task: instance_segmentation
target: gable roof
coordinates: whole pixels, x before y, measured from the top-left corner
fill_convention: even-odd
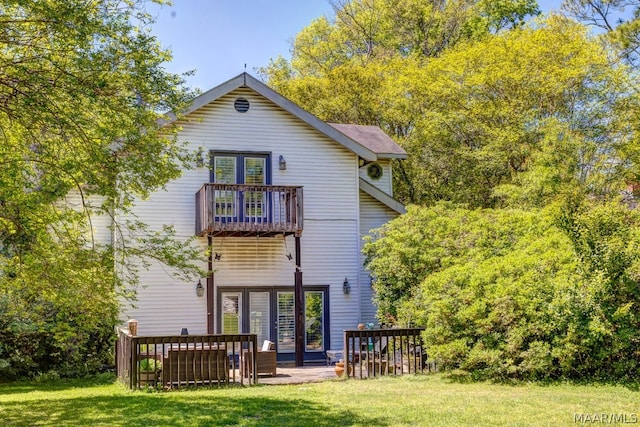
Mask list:
[[[350,138],[371,150],[381,159],[386,158],[390,158],[407,159],[407,152],[402,148],[380,128],[376,126],[370,126],[350,124],[327,123],[332,127],[338,130]]]
[[[195,98],[187,109],[182,114],[187,115],[210,103],[234,90],[242,87],[246,87],[251,89],[301,120],[316,130],[337,142],[364,159],[368,161],[374,161],[378,159],[378,155],[373,150],[326,123],[276,92],[260,81],[245,72],[221,84]],[[167,125],[176,122],[179,118],[173,113],[167,113],[168,120],[163,121],[160,125]]]
[[[326,123],[276,92],[260,81],[245,72],[223,83],[215,87],[195,98],[187,109],[182,114],[187,115],[239,88],[246,87],[251,89],[301,120],[321,133],[337,142],[367,161],[373,161],[384,158],[397,158],[404,159],[408,154],[377,126],[368,126],[333,124]],[[360,178],[359,183],[359,188],[391,209],[401,214],[406,212],[404,206],[387,194],[366,181]],[[180,119],[172,112],[167,114],[168,119],[161,122],[160,125],[168,125]]]

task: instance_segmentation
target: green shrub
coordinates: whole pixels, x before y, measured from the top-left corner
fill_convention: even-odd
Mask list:
[[[379,304],[380,321],[391,319],[401,326],[425,326],[424,340],[430,356],[438,360],[442,368],[468,372],[475,379],[509,379],[594,378],[638,380],[640,372],[640,215],[614,203],[598,206],[591,204],[574,210],[549,208],[535,211],[507,210],[468,210],[443,204],[428,208],[410,208],[408,213],[379,230],[379,239],[368,243],[365,248]]]
[[[158,360],[154,358],[144,358],[139,361],[139,368],[140,372],[149,372],[160,371],[162,367],[162,363]]]

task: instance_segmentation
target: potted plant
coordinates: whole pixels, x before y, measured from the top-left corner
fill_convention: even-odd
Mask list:
[[[138,365],[139,367],[139,380],[140,386],[150,385],[154,386],[157,380],[158,375],[161,370],[162,363],[158,360],[154,358],[145,358],[140,360]]]

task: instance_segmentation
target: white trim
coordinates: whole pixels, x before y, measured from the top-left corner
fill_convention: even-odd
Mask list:
[[[190,105],[181,115],[184,116],[189,114],[225,95],[232,91],[241,87],[248,87],[301,120],[320,132],[342,145],[349,150],[368,161],[375,161],[379,157],[372,151],[353,140],[310,113],[271,89],[266,85],[245,72],[239,75],[195,98]],[[166,114],[167,119],[159,121],[159,126],[166,126],[179,120],[179,118],[173,111]]]
[[[391,209],[401,214],[407,213],[405,207],[398,201],[386,193],[369,183],[365,179],[359,178],[360,189],[385,205]]]

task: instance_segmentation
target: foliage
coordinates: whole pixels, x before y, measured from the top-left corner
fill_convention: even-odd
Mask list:
[[[381,229],[379,239],[369,242],[365,247],[378,301],[380,319],[392,319],[395,323],[427,327],[424,336],[429,354],[447,368],[470,372],[474,378],[508,379],[593,378],[639,379],[640,319],[635,308],[640,302],[639,267],[640,213],[612,203],[600,205],[586,203],[572,210],[550,207],[540,210],[469,210],[440,204],[430,208],[412,207],[409,212]]]
[[[117,321],[118,297],[134,295],[138,269],[151,260],[160,261],[185,274],[196,270],[197,251],[187,242],[177,240],[173,229],[153,230],[136,220],[131,208],[136,197],[146,198],[151,191],[160,189],[191,163],[191,156],[175,139],[171,128],[158,129],[156,124],[166,110],[181,111],[191,94],[182,87],[182,77],[167,73],[160,64],[170,58],[147,29],[152,22],[143,1],[66,1],[22,2],[7,0],[0,7],[0,136],[0,293],[3,297],[1,326],[3,338],[0,350],[0,376],[30,375],[55,369],[64,375],[79,375],[109,361],[113,326]],[[115,259],[128,260],[118,272],[114,270]],[[108,224],[113,224],[110,237],[106,232]]]
[[[370,53],[338,53],[341,46],[354,46],[345,34],[348,23],[337,13],[336,22],[318,21],[301,32],[294,44],[292,63],[279,59],[263,70],[270,84],[302,106],[328,121],[379,125],[409,152],[409,160],[394,164],[394,193],[401,201],[424,204],[445,200],[481,207],[492,207],[525,203],[540,206],[562,193],[575,191],[577,186],[599,196],[619,187],[627,173],[611,167],[613,158],[624,159],[620,166],[638,157],[636,139],[637,96],[633,92],[629,71],[621,65],[612,66],[612,59],[596,38],[591,38],[583,26],[559,16],[493,34],[487,30],[474,36],[447,38],[452,43],[435,52],[410,48],[413,44],[405,40],[402,48],[392,45],[384,35],[385,28],[396,28],[396,23],[383,25],[385,14],[379,10],[377,31]],[[481,18],[476,6],[468,10],[469,20]],[[534,12],[523,3],[520,17]],[[502,2],[489,2],[496,7]]]
[[[150,372],[159,371],[162,367],[162,362],[154,358],[144,358],[139,361],[139,370],[142,372]]]
[[[588,25],[603,31],[602,36],[603,41],[611,44],[619,53],[621,58],[635,68],[639,67],[640,51],[640,2],[636,0],[564,0],[561,7],[567,14]]]

